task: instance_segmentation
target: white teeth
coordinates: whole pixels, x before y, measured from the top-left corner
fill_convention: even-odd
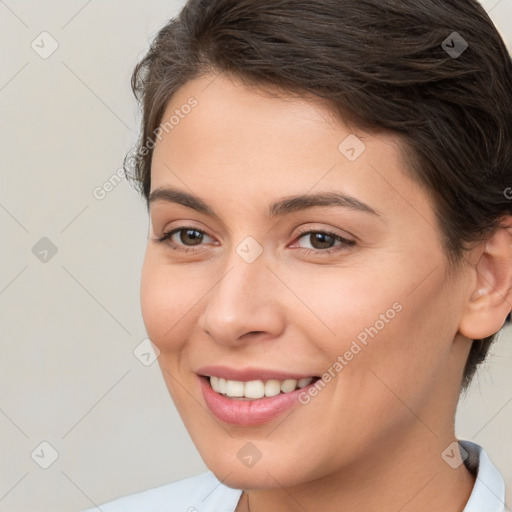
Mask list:
[[[303,378],[298,381],[298,386],[299,388],[303,388],[307,386],[312,382],[313,378]]]
[[[270,397],[280,394],[281,390],[281,385],[280,381],[276,380],[268,380],[265,384],[264,388],[265,396]]]
[[[245,382],[243,397],[244,396],[248,398],[258,399],[263,397],[265,393],[265,384],[260,380],[251,381]]]
[[[285,393],[291,392],[295,390],[297,387],[297,380],[295,379],[287,379],[281,383],[281,391]]]
[[[233,397],[243,397],[244,395],[244,383],[239,381],[235,381],[229,380],[227,381],[226,382],[226,390],[225,392],[228,396]]]
[[[219,392],[219,379],[220,378],[214,376],[210,377],[210,382],[211,386],[214,391]]]
[[[255,380],[246,382],[240,381],[228,380],[214,376],[209,377],[212,389],[216,392],[234,398],[240,398],[259,399],[265,397],[271,397],[279,395],[281,393],[289,393],[307,386],[313,381],[313,377],[303,378],[298,380],[294,379],[288,379],[281,381],[275,379],[271,379],[265,382],[261,380]]]

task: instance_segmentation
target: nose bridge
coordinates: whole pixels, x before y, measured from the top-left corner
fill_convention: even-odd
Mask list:
[[[268,284],[273,275],[267,267],[267,259],[260,244],[249,236],[239,244],[234,249],[226,260],[224,271],[206,298],[207,302],[199,321],[202,329],[217,341],[224,343],[232,343],[248,332],[263,332],[275,336],[282,327],[281,313],[276,306],[275,297],[272,297],[272,286]]]

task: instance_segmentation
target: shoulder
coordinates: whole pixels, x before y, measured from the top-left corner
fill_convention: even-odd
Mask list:
[[[82,512],[96,512],[100,510],[104,512],[167,512],[171,511],[188,512],[234,512],[242,491],[229,488],[221,483],[210,471],[202,474],[113,500],[98,507],[94,507]]]

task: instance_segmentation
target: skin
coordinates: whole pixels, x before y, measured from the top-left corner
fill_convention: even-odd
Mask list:
[[[455,440],[454,418],[463,370],[473,336],[484,337],[500,329],[511,304],[510,233],[504,227],[491,239],[470,249],[457,273],[450,273],[429,195],[408,177],[399,152],[399,139],[389,134],[372,134],[350,128],[334,118],[319,99],[266,94],[223,74],[203,76],[185,84],[171,99],[163,120],[194,96],[199,104],[157,143],[153,156],[151,191],[170,186],[200,197],[216,213],[216,217],[173,202],[160,200],[150,203],[150,230],[142,275],[141,306],[148,335],[160,351],[159,362],[168,390],[204,462],[225,485],[245,490],[236,510],[250,512],[320,510],[411,511],[426,510],[462,511],[475,481],[463,464],[453,470],[440,455]],[[321,376],[350,346],[353,340],[397,302],[402,308],[308,405],[296,405],[290,414],[256,427],[242,427],[221,422],[207,409],[195,370],[204,365],[225,365],[238,368],[257,367]],[[287,196],[332,191],[346,193],[373,208],[378,215],[338,206],[315,207],[272,218],[267,213],[269,203]],[[330,238],[332,252],[326,254],[310,235],[300,235],[298,230],[331,231],[356,243],[350,246]],[[355,133],[367,148],[355,161],[349,161],[337,148],[349,133]],[[236,246],[249,235],[255,239],[264,252],[250,264],[236,253]],[[191,227],[205,233],[199,246],[177,233],[169,243],[158,243],[157,238],[178,227]],[[236,453],[250,440],[263,455],[251,469],[241,463]]]

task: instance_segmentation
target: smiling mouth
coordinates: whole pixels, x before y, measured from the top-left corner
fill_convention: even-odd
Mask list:
[[[298,379],[288,379],[284,380],[270,379],[265,381],[261,380],[243,381],[229,380],[215,376],[205,376],[211,387],[215,392],[228,398],[236,400],[257,400],[266,397],[273,397],[282,394],[290,393],[308,386],[319,379],[319,377],[310,377]]]

